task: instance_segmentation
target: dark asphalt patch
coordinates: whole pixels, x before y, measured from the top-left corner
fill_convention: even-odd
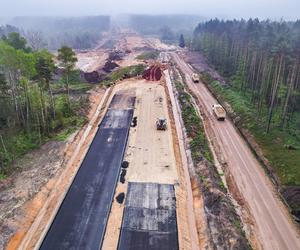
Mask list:
[[[119,94],[117,93],[115,94],[110,104],[110,108],[114,109],[118,109],[120,104],[121,102],[122,104],[122,106],[127,108],[129,109],[133,109],[134,107],[136,97],[132,95],[132,96],[127,94],[126,90],[124,93],[125,94],[119,93]]]
[[[100,126],[73,182],[52,224],[40,248],[44,250],[76,249],[87,249],[96,250],[100,249],[104,235],[107,221],[116,185],[118,179],[126,145],[130,126],[133,114],[133,110],[119,110],[109,109]],[[135,100],[131,99],[133,104]]]
[[[174,187],[173,185],[158,184],[150,183],[129,183],[124,212],[120,237],[118,247],[119,250],[159,250],[157,249],[174,250],[179,249],[178,240],[178,235],[176,217],[176,203]]]

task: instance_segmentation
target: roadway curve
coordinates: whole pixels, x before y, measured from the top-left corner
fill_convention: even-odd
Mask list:
[[[225,158],[229,169],[234,179],[241,194],[249,206],[250,211],[255,221],[257,228],[254,233],[257,235],[263,249],[300,249],[300,241],[296,226],[291,220],[286,209],[275,193],[274,188],[257,160],[245,142],[236,130],[233,124],[229,119],[224,122],[217,122],[212,112],[212,105],[218,103],[203,83],[194,84],[191,78],[192,70],[186,62],[176,53],[172,52],[171,54],[174,60],[186,77],[187,84],[197,97],[199,101],[205,109],[203,111],[206,115],[220,147],[221,152]]]
[[[66,249],[86,249],[97,250],[101,248],[103,238],[105,231],[107,220],[120,170],[127,141],[128,134],[133,114],[133,107],[135,100],[134,96],[115,95],[105,116],[101,123],[87,154],[52,224],[40,248],[43,250]],[[127,107],[122,108],[116,108],[122,102],[127,103]]]

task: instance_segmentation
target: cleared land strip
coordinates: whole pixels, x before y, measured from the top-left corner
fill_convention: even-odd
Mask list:
[[[125,100],[122,95],[117,93],[113,98],[111,106],[100,125],[96,135],[84,160],[63,202],[42,244],[40,249],[70,249],[74,248],[87,249],[99,249],[101,245],[105,230],[107,219],[115,189],[115,185],[120,171],[120,167],[127,141],[128,133],[133,113],[133,108],[135,99],[132,95],[125,99],[126,108],[122,109],[116,109],[112,108],[121,100]]]

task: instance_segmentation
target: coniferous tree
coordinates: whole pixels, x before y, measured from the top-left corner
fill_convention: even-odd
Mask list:
[[[182,48],[186,47],[185,46],[185,40],[183,34],[181,34],[179,40],[179,46]]]
[[[192,45],[194,50],[199,50],[207,57],[209,62],[224,76],[231,82],[233,86],[246,96],[247,95],[252,104],[258,108],[258,114],[257,119],[262,121],[265,125],[266,132],[269,132],[274,126],[283,129],[298,127],[290,123],[296,124],[300,122],[299,117],[294,110],[300,110],[300,102],[297,103],[300,89],[300,21],[292,22],[286,22],[260,21],[257,19],[224,21],[215,19],[204,23],[200,23],[195,30]]]

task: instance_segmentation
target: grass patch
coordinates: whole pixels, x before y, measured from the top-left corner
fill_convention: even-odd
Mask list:
[[[69,86],[69,90],[72,91],[81,92],[85,92],[93,88],[94,86],[93,84],[82,82],[78,82],[76,83],[71,83]],[[61,82],[56,82],[52,84],[51,83],[52,90],[55,92],[66,92],[66,90],[65,85]]]
[[[240,220],[235,219],[233,223],[234,223],[234,224],[238,230],[242,231],[242,226]]]
[[[89,83],[80,82],[82,83],[72,83],[70,86],[70,90],[73,91],[71,90],[76,91],[80,91],[85,92],[93,88],[93,85]]]
[[[202,77],[205,83],[209,84],[215,94],[225,101],[229,103],[235,112],[240,116],[241,120],[238,124],[238,126],[248,129],[254,137],[257,143],[258,143],[264,154],[271,164],[279,177],[282,184],[285,185],[300,185],[300,171],[299,167],[300,157],[300,141],[297,134],[291,134],[288,130],[283,130],[277,127],[272,127],[269,133],[266,133],[266,123],[267,117],[262,115],[259,117],[257,113],[257,107],[250,102],[250,97],[249,93],[242,94],[236,87],[226,87],[213,80],[209,75],[205,74]],[[276,114],[274,114],[275,118]]]
[[[6,178],[4,177],[11,173],[10,165],[15,159],[19,158],[28,152],[36,148],[40,145],[40,139],[38,135],[30,133],[31,134],[27,134],[25,133],[20,131],[13,134],[9,134],[3,135],[3,140],[5,143],[5,152],[1,147],[0,156],[0,172],[1,178]],[[44,138],[43,141],[45,140]]]
[[[202,121],[195,109],[190,95],[186,92],[183,84],[178,81],[175,85],[178,92],[178,98],[181,108],[182,114],[182,118],[186,129],[187,135],[190,139],[190,147],[193,160],[196,164],[201,161],[203,157],[207,160],[212,163],[213,161],[213,156],[210,150],[208,142],[205,133]]]
[[[86,118],[84,117],[78,116],[74,116],[72,117],[64,120],[64,126],[65,128],[63,129],[53,137],[54,140],[63,141],[64,141],[73,133],[80,127],[82,127],[86,122]]]
[[[110,85],[114,83],[123,79],[128,78],[135,77],[140,75],[144,72],[145,68],[145,65],[141,64],[137,64],[139,65],[134,65],[126,67],[121,68],[114,71],[108,75],[104,81],[105,86],[106,85]]]
[[[148,51],[141,54],[136,57],[137,60],[156,60],[158,57],[160,53],[161,52],[154,50],[156,51]]]

